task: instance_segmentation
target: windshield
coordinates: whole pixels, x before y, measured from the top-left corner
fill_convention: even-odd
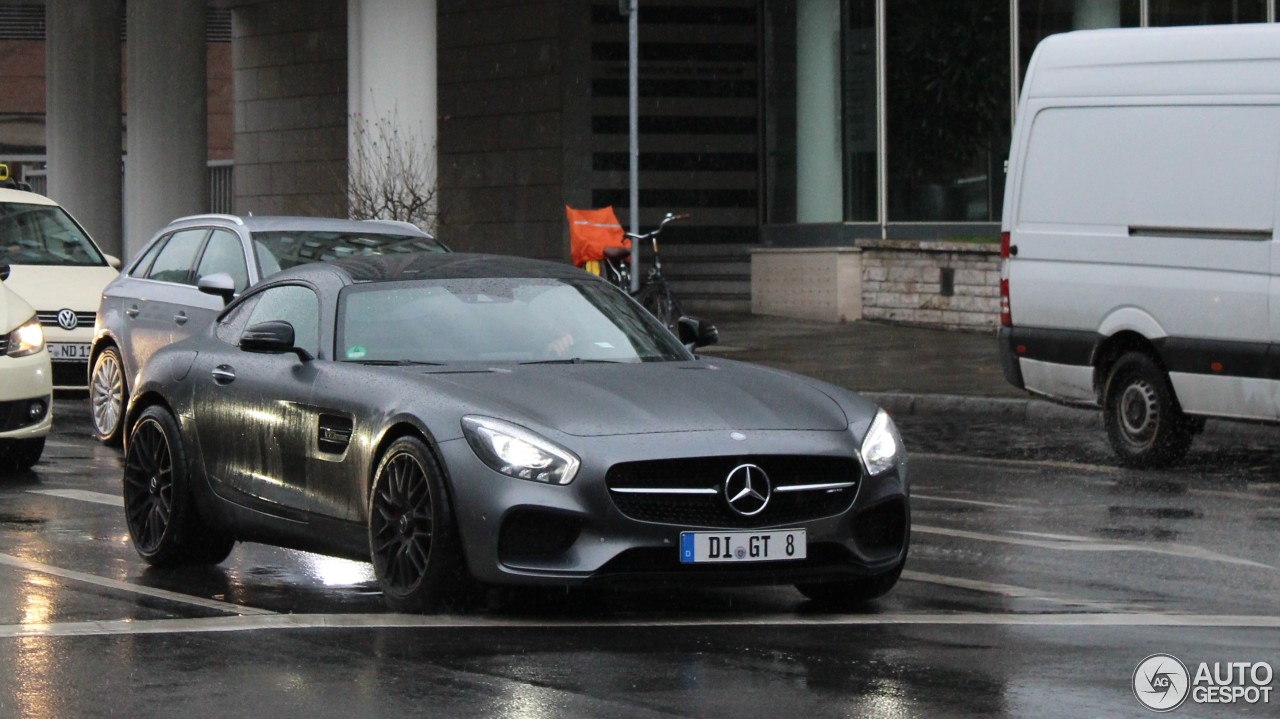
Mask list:
[[[483,278],[356,285],[345,290],[339,308],[336,358],[347,361],[443,363],[466,362],[633,362],[692,359],[690,354],[659,322],[615,288],[597,280],[572,281],[544,278]]]
[[[429,237],[390,234],[297,230],[293,231],[262,231],[253,233],[254,245],[257,254],[262,278],[299,264],[350,257],[428,251],[443,252],[448,251],[442,244]]]
[[[87,266],[103,266],[107,264],[99,250],[65,211],[57,206],[22,203],[0,203],[0,264],[21,265]]]

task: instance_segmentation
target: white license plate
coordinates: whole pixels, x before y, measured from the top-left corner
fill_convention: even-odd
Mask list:
[[[51,361],[87,361],[90,353],[90,344],[86,343],[48,343],[48,349]]]
[[[682,563],[752,562],[793,560],[806,558],[807,546],[805,529],[755,532],[745,531],[721,532],[681,532],[680,558]]]

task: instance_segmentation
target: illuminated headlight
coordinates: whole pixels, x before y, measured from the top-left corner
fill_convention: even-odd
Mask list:
[[[496,419],[474,416],[467,416],[462,419],[462,427],[467,441],[482,461],[496,471],[511,477],[553,484],[565,485],[573,481],[580,464],[578,458],[571,452],[523,427]]]
[[[861,449],[862,461],[869,475],[881,474],[893,468],[898,462],[902,444],[900,436],[888,414],[883,410],[879,410],[862,443]]]
[[[7,354],[12,357],[23,357],[39,353],[44,347],[44,335],[39,321],[34,317],[8,334],[8,345]]]

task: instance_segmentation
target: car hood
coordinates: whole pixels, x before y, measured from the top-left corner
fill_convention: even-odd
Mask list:
[[[20,296],[11,290],[7,281],[0,288],[0,334],[6,334],[12,331],[31,318],[35,313],[32,307]]]
[[[843,431],[850,423],[837,401],[800,378],[760,366],[723,362],[693,361],[626,364],[529,365],[478,372],[432,372],[430,378],[463,389],[480,412],[484,406],[500,418],[518,421],[522,418],[572,436],[597,436],[716,430],[804,430]]]
[[[39,311],[57,311],[63,309],[92,313],[97,311],[103,290],[107,284],[118,276],[118,271],[110,266],[54,266],[17,264],[11,266],[11,274],[6,284]]]

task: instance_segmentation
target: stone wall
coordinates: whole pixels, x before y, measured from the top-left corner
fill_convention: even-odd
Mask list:
[[[999,250],[997,245],[951,242],[874,241],[858,243],[863,252],[862,318],[962,329],[983,329],[997,327],[999,319]]]
[[[347,9],[345,0],[274,0],[232,7],[235,140],[235,192],[237,213],[346,216],[347,103]]]

